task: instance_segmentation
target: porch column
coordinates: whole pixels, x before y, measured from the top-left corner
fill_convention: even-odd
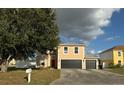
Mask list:
[[[61,60],[58,55],[57,65],[57,69],[61,69]]]
[[[48,54],[48,67],[52,66],[51,65],[51,56],[52,55]]]
[[[96,60],[96,68],[98,71],[99,67],[99,62],[97,58]]]
[[[48,59],[46,57],[44,61],[44,66],[45,68],[48,67]]]
[[[86,60],[84,58],[82,61],[82,69],[86,69]]]

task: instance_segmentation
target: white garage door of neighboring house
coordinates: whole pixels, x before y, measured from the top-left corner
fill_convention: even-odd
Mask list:
[[[76,68],[81,69],[82,67],[82,60],[61,60],[61,68]]]
[[[86,69],[96,69],[96,60],[86,60]]]

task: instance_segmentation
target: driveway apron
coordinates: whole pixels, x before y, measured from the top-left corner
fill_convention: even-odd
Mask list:
[[[92,70],[88,70],[76,69],[62,69],[61,71],[61,75],[59,79],[52,82],[51,85],[119,85],[124,84],[124,75],[122,75],[106,71],[102,70],[94,70],[96,69]]]

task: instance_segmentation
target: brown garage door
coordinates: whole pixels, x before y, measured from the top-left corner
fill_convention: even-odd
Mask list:
[[[61,60],[61,68],[76,68],[81,69],[82,67],[82,61],[80,60]]]
[[[96,60],[86,60],[86,69],[96,69]]]

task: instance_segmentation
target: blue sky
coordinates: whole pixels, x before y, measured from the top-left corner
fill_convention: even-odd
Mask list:
[[[102,51],[110,48],[116,45],[124,45],[124,30],[123,32],[124,26],[123,28],[124,20],[124,9],[110,8],[92,8],[86,9],[88,8],[84,8],[74,9],[76,8],[70,9],[67,8],[63,9],[57,9],[57,13],[56,11],[57,17],[57,21],[59,25],[60,34],[60,38],[63,43],[84,43],[86,46],[86,51],[93,54],[99,52],[97,51]]]
[[[124,9],[122,9],[118,12],[113,13],[112,17],[111,18],[111,22],[108,26],[103,28],[104,32],[104,35],[98,36],[97,39],[91,41],[89,45],[90,48],[95,49],[95,51],[99,51],[107,49],[117,45],[124,45]]]

